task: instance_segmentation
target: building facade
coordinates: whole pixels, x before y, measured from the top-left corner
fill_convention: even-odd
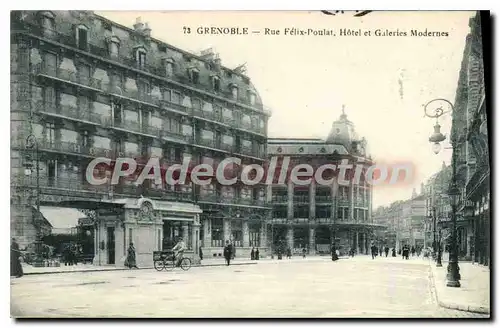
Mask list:
[[[11,233],[24,247],[34,241],[38,228],[31,208],[36,205],[72,207],[85,211],[92,222],[96,264],[122,264],[129,244],[135,242],[139,264],[152,262],[152,252],[172,245],[182,235],[196,260],[201,246],[205,256],[220,256],[224,240],[232,240],[237,247],[265,246],[266,218],[270,213],[263,185],[245,186],[238,182],[229,187],[214,182],[201,186],[188,182],[176,185],[161,181],[147,180],[137,187],[130,179],[123,179],[116,186],[109,183],[97,186],[87,183],[86,168],[95,157],[106,157],[114,162],[121,157],[135,158],[139,164],[134,177],[147,160],[157,157],[163,170],[190,157],[192,164],[205,164],[215,166],[227,157],[238,157],[242,163],[233,172],[252,164],[262,164],[266,159],[267,122],[270,116],[249,78],[238,69],[230,69],[221,65],[220,57],[209,50],[197,55],[184,51],[152,37],[150,27],[138,20],[131,29],[88,11],[15,11],[11,18],[11,168]],[[92,175],[109,178],[111,165],[107,168],[95,168]]]
[[[450,166],[446,166],[444,161],[441,170],[435,174],[426,182],[425,187],[426,208],[425,237],[425,246],[436,249],[434,245],[445,242],[450,234],[449,227],[451,223],[451,206],[448,194],[452,171]]]
[[[490,265],[490,184],[490,154],[489,149],[486,93],[484,79],[484,68],[481,23],[481,18],[479,12],[469,22],[470,32],[466,39],[466,43],[457,88],[452,123],[451,140],[455,148],[457,181],[462,193],[458,210],[457,229],[459,248],[459,255],[478,263],[486,265]]]
[[[367,253],[373,238],[374,229],[384,228],[372,222],[372,187],[362,176],[359,184],[350,179],[347,184],[340,184],[338,178],[329,184],[319,184],[314,177],[308,184],[294,183],[291,179],[281,182],[268,185],[268,194],[273,205],[273,216],[268,222],[269,229],[268,240],[273,251],[290,249],[294,252],[301,252],[305,248],[311,253],[329,253],[333,240],[340,253],[346,254],[350,249],[355,249],[359,253]],[[314,171],[323,164],[339,165],[342,160],[346,160],[355,167],[358,165],[364,169],[373,164],[366,152],[366,143],[356,135],[352,123],[343,112],[339,119],[333,123],[332,130],[326,140],[314,139],[275,138],[268,141],[268,154],[272,163],[273,157],[277,159],[279,168],[284,158],[290,158],[288,170],[295,165],[310,164]],[[346,171],[346,177],[352,176],[352,172]]]

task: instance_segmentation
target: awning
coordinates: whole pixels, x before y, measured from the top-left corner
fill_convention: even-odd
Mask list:
[[[72,229],[77,228],[80,219],[84,219],[88,217],[82,212],[76,209],[72,208],[59,207],[45,206],[41,206],[40,211],[41,215],[49,222],[52,227],[52,233],[71,233]]]
[[[194,218],[190,218],[176,217],[162,217],[162,220],[173,221],[180,221],[193,222],[194,220]]]

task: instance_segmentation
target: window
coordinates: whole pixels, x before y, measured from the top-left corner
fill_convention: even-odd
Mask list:
[[[309,216],[309,205],[300,205],[295,207],[294,208],[294,217],[297,218],[308,218]]]
[[[285,206],[277,206],[273,208],[273,218],[287,218],[288,216],[287,207]]]
[[[330,218],[331,216],[331,206],[316,206],[316,213],[315,213],[317,218]]]
[[[50,145],[52,145],[55,143],[56,139],[56,129],[54,124],[52,123],[47,123],[45,127],[46,129],[46,138]]]
[[[109,52],[112,57],[117,57],[119,54],[120,43],[120,39],[118,37],[114,36],[113,35],[109,41]]]
[[[238,88],[234,83],[231,87],[232,94],[232,98],[235,100],[237,100],[238,96]]]
[[[205,140],[214,140],[214,132],[212,131],[205,130],[201,130],[201,138]]]
[[[88,46],[88,28],[85,26],[81,25],[76,28],[76,40],[78,48],[83,50],[87,50]]]
[[[175,104],[181,104],[181,102],[182,98],[180,93],[178,92],[172,91],[171,96],[171,102]]]
[[[232,136],[227,135],[223,135],[222,138],[222,143],[226,144],[227,145],[231,145],[231,147],[234,143],[234,137]]]
[[[197,98],[193,98],[192,101],[192,105],[194,109],[201,110],[202,106],[202,102],[201,100]]]
[[[136,57],[136,61],[139,68],[144,68],[146,64],[146,51],[142,48],[141,48],[137,50]]]
[[[250,104],[251,105],[255,105],[255,101],[256,97],[255,92],[252,90],[248,90],[248,96]]]
[[[81,141],[81,146],[84,148],[88,148],[90,145],[90,137],[88,131],[84,131],[82,132]]]
[[[115,124],[119,124],[122,122],[122,118],[123,114],[122,105],[118,103],[117,103],[113,105],[114,117],[114,122]]]
[[[199,82],[199,71],[196,69],[191,69],[189,73],[189,78],[191,83],[196,84],[200,83]]]
[[[79,74],[79,78],[80,82],[86,85],[88,85],[91,77],[91,67],[88,65],[83,65],[80,67]]]
[[[218,76],[214,76],[213,79],[213,88],[215,92],[219,92],[221,88],[220,82],[220,78]]]

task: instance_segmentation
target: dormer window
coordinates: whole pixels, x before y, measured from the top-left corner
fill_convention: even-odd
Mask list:
[[[40,11],[41,19],[41,24],[43,28],[46,35],[51,35],[54,33],[55,25],[55,15],[50,11],[42,11],[41,13]]]
[[[221,88],[221,82],[219,77],[217,76],[213,76],[212,79],[213,89],[215,92],[219,92]]]
[[[165,60],[165,69],[166,75],[167,77],[171,77],[173,75],[174,67],[174,63],[173,59],[169,58]]]
[[[136,62],[138,67],[141,68],[145,68],[146,64],[146,51],[144,48],[140,47],[141,48],[137,48],[136,53]]]
[[[238,86],[236,84],[232,83],[231,85],[230,83],[231,94],[232,92],[232,98],[235,100],[239,99],[238,98]]]
[[[120,40],[117,36],[113,36],[108,40],[109,52],[110,56],[113,57],[118,57],[119,53],[120,44]]]
[[[189,78],[190,82],[194,84],[198,84],[199,82],[199,70],[196,68],[191,68],[189,71]]]
[[[78,25],[76,28],[76,43],[79,49],[86,50],[87,50],[88,46],[88,29],[89,28],[84,25]]]
[[[248,97],[250,104],[251,105],[255,105],[256,95],[254,90],[249,89],[248,92]]]

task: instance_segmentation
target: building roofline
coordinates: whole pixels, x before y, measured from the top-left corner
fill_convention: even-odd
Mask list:
[[[189,55],[196,59],[206,63],[208,63],[207,59],[202,57],[201,56],[182,49],[159,39],[151,36],[150,39],[162,45],[169,47],[173,50],[177,51],[185,55]],[[101,15],[93,13],[93,15],[97,18],[113,25],[124,29],[130,32],[136,33],[138,32],[134,29],[121,24],[107,18]],[[224,69],[229,71],[233,74],[246,78],[250,80],[250,77],[244,74],[243,74],[223,65],[219,65]]]

